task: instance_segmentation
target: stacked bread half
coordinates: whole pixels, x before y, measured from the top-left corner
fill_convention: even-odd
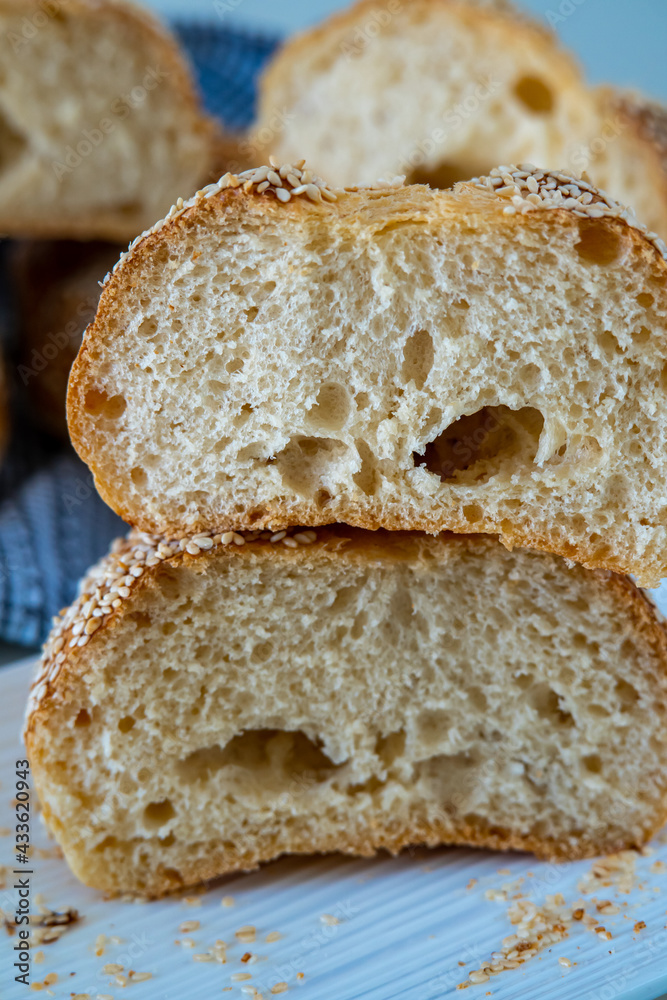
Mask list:
[[[82,582],[80,597],[56,620],[30,699],[25,736],[45,815],[72,868],[85,882],[109,892],[153,896],[290,852],[398,850],[408,843],[453,843],[530,850],[545,858],[575,858],[644,843],[667,817],[667,639],[657,611],[624,573],[653,586],[667,570],[667,417],[667,263],[664,246],[619,205],[584,180],[531,167],[505,167],[448,191],[398,183],[338,190],[314,175],[304,163],[270,163],[205,188],[136,241],[108,278],[70,378],[68,419],[72,439],[107,502],[135,527]]]

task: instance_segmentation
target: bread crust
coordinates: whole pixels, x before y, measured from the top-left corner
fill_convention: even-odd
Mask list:
[[[171,86],[178,94],[186,112],[190,115],[192,131],[206,148],[199,176],[192,178],[195,186],[211,179],[211,172],[217,164],[218,145],[221,140],[220,126],[203,112],[191,70],[174,37],[161,22],[148,11],[124,0],[68,0],[64,16],[84,19],[101,29],[105,18],[113,18],[134,42],[140,36],[150,57],[166,70]],[[34,238],[61,239],[97,239],[127,243],[146,223],[146,213],[140,209],[132,212],[105,209],[92,211],[87,215],[67,213],[59,216],[54,210],[47,215],[26,219],[20,214],[12,214],[11,206],[7,206],[0,220],[0,231],[5,235]],[[0,16],[30,17],[32,9],[44,13],[36,2],[29,7],[21,0],[0,0]]]
[[[200,192],[189,203],[177,205],[169,216],[139,238],[109,276],[102,294],[96,318],[87,331],[70,375],[68,394],[68,423],[73,446],[92,470],[100,496],[125,520],[146,531],[177,538],[215,527],[220,530],[287,527],[296,523],[313,527],[342,522],[365,529],[418,530],[433,534],[446,530],[458,533],[483,533],[496,535],[509,548],[516,546],[548,551],[580,563],[586,567],[636,573],[643,585],[654,586],[667,571],[667,554],[659,568],[647,561],[632,565],[621,555],[600,544],[573,544],[559,539],[555,534],[537,534],[514,523],[483,516],[472,528],[462,514],[447,514],[446,519],[414,509],[404,516],[396,516],[385,510],[375,512],[346,499],[335,500],[322,508],[309,501],[283,503],[276,501],[259,511],[218,511],[214,523],[204,512],[185,526],[182,521],[129,504],[116,476],[104,475],[95,443],[89,435],[85,407],[85,392],[95,384],[95,356],[99,346],[113,337],[116,344],[122,343],[122,323],[116,321],[122,311],[124,297],[140,282],[144,266],[160,248],[175,249],[182,233],[234,220],[260,224],[294,218],[305,221],[315,213],[326,214],[326,224],[338,235],[354,238],[362,223],[379,226],[388,221],[417,220],[435,224],[457,213],[473,219],[479,231],[496,227],[518,232],[524,227],[548,224],[556,229],[577,222],[578,210],[546,204],[532,205],[527,213],[507,214],[507,200],[480,181],[458,184],[453,191],[434,191],[422,185],[345,189],[334,202],[313,203],[305,198],[293,198],[285,205],[267,193],[259,195],[236,184],[224,187],[224,177],[218,186]],[[631,213],[600,193],[592,207],[607,213],[594,224],[622,232],[630,253],[638,255],[651,269],[657,286],[667,282],[667,263],[664,244],[636,220]]]
[[[136,577],[128,592],[81,647],[77,643],[76,622],[80,621],[91,592],[103,577],[130,565],[133,546],[148,539],[136,531],[120,542],[82,585],[83,593],[74,606],[79,610],[64,630],[56,630],[46,646],[43,660],[34,681],[25,726],[25,738],[38,792],[40,788],[41,756],[44,736],[54,715],[69,702],[80,680],[92,669],[98,644],[103,647],[109,632],[115,629],[141,604],[146,592],[157,591],[161,574],[184,565],[204,574],[217,559],[310,564],[314,557],[336,561],[344,550],[345,558],[367,567],[390,561],[431,559],[436,546],[447,557],[466,547],[491,555],[498,543],[482,535],[462,537],[446,533],[435,539],[411,532],[392,534],[390,546],[383,531],[371,534],[341,525],[318,530],[314,541],[287,548],[280,538],[275,543],[248,532],[242,545],[233,540],[193,555],[180,546]],[[610,839],[602,829],[596,838],[585,834],[567,839],[481,826],[466,822],[432,823],[415,816],[405,825],[391,819],[358,835],[345,835],[314,842],[295,833],[286,849],[287,853],[342,852],[368,857],[383,849],[395,854],[409,844],[435,846],[444,842],[494,849],[529,851],[546,860],[568,860],[640,846],[667,822],[667,800],[656,814],[646,816],[640,839]],[[653,602],[626,577],[599,570],[590,573],[591,588],[610,595],[627,623],[627,634],[659,664],[659,677],[667,677],[667,630]],[[175,883],[173,872],[157,872],[143,893],[155,898],[181,887],[234,871],[253,868],[277,855],[275,846],[270,839],[254,852],[209,845],[203,851],[192,850],[193,863],[184,869],[182,880]],[[63,833],[45,801],[43,814],[56,833]],[[110,877],[107,884],[95,886],[113,894],[127,889],[114,884]],[[286,537],[300,537],[295,528]],[[77,858],[70,859],[76,871]],[[161,540],[153,538],[156,549]],[[86,881],[85,872],[76,872]]]

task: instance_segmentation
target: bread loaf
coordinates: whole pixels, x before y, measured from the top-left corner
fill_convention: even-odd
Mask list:
[[[92,470],[102,497],[130,524],[172,537],[202,530],[349,523],[363,528],[498,533],[504,542],[554,551],[588,566],[635,573],[642,585],[655,585],[667,571],[667,511],[664,500],[667,463],[667,265],[664,244],[646,234],[631,214],[587,184],[561,174],[506,167],[451,192],[416,185],[333,192],[298,165],[223,177],[146,234],[112,272],[70,378],[68,417],[73,444]]]
[[[114,0],[70,0],[65,4],[0,0],[0,149],[0,233],[10,235],[128,241],[161,216],[178,196],[187,196],[209,180],[215,154],[216,128],[201,110],[190,73],[173,37],[154,19],[139,8]]]
[[[563,168],[579,177],[585,170],[596,185],[634,209],[641,220],[667,238],[667,173],[654,130],[641,129],[622,96],[589,87],[572,57],[545,26],[517,12],[510,4],[474,2],[470,0],[392,0],[378,7],[374,0],[364,0],[281,46],[261,82],[258,119],[249,143],[263,158],[272,153],[282,162],[305,156],[314,170],[335,184],[350,185],[404,173],[410,180],[445,187],[488,171],[498,163],[531,162],[543,167]]]
[[[33,692],[27,720],[27,745],[44,817],[78,878],[109,893],[137,893],[153,896],[287,853],[342,851],[362,855],[412,844],[453,843],[534,851],[544,859],[575,858],[642,844],[667,817],[667,654],[664,630],[651,604],[627,578],[567,565],[558,557],[516,549],[510,553],[492,538],[367,532],[339,527],[309,531],[202,536],[180,544],[136,533],[118,544],[82,584],[82,596],[55,624]]]
[[[117,260],[123,249],[122,245],[99,242],[27,240],[17,242],[12,246],[11,269],[17,295],[20,363],[17,370],[21,384],[25,387],[32,403],[32,414],[36,422],[54,436],[69,441],[66,418],[67,383],[71,366],[78,352],[85,329],[94,317],[99,299],[101,282]]]

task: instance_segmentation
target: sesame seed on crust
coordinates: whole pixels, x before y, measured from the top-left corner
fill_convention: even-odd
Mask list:
[[[470,186],[492,193],[507,202],[504,212],[508,215],[523,214],[540,209],[564,209],[583,219],[617,218],[622,220],[642,234],[667,260],[667,247],[657,234],[650,232],[637,218],[633,212],[590,183],[587,179],[574,177],[563,171],[541,170],[530,163],[517,166],[501,166],[492,170],[488,176],[474,178],[456,185],[455,190]]]
[[[133,530],[123,539],[116,539],[108,555],[91,568],[79,585],[79,593],[75,601],[52,619],[52,628],[44,646],[40,663],[31,687],[26,713],[26,730],[32,715],[57,679],[71,649],[85,646],[100,627],[123,607],[146,570],[176,557],[186,555],[192,558],[219,548],[242,546],[258,541],[289,548],[308,546],[317,540],[317,531],[294,528],[275,533],[271,530],[257,531],[237,531],[201,533],[186,539],[171,540],[166,537]]]

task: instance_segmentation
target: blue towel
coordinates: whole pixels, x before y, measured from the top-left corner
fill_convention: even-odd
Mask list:
[[[128,529],[95,493],[90,473],[71,450],[57,444],[33,425],[25,397],[19,384],[12,391],[11,407],[12,435],[7,456],[0,464],[0,640],[32,647],[44,642],[52,616],[74,599],[78,581],[88,567],[106,552],[112,539]],[[248,126],[254,117],[257,74],[277,45],[277,39],[228,28],[220,24],[204,25],[176,25],[176,33],[195,68],[206,108],[234,132]],[[6,249],[0,245],[0,335],[5,351],[11,355],[16,346],[16,323],[12,307],[11,284],[5,265]]]

